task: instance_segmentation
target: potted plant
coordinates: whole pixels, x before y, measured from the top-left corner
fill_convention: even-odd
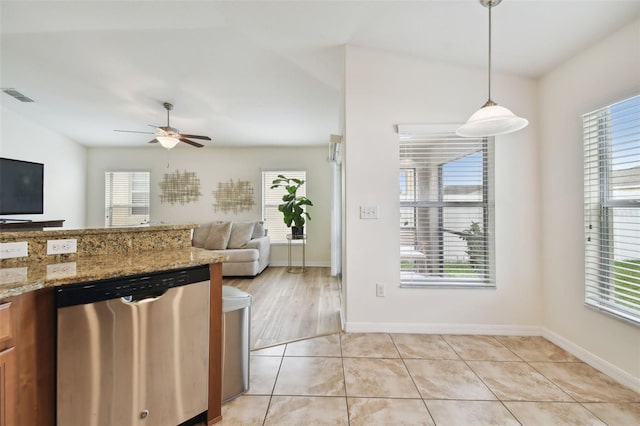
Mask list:
[[[271,189],[280,188],[285,188],[287,192],[282,198],[283,203],[278,205],[278,210],[283,213],[283,219],[286,226],[292,228],[292,238],[297,239],[303,239],[305,219],[311,220],[310,216],[305,210],[304,206],[313,206],[313,203],[305,196],[298,196],[297,191],[306,181],[294,178],[288,178],[283,175],[279,175],[272,182]]]

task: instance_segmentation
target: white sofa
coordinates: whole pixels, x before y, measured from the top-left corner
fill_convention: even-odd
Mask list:
[[[270,240],[262,221],[256,222],[213,222],[201,224],[193,230],[192,246],[214,251],[228,256],[228,260],[222,263],[222,276],[255,276],[259,274],[269,265],[270,255]]]

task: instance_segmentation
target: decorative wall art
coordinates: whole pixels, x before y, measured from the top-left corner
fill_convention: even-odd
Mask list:
[[[215,211],[232,212],[236,214],[242,211],[251,210],[255,204],[253,187],[249,181],[245,181],[239,180],[235,182],[231,179],[227,182],[219,182],[217,189],[211,192],[215,196],[215,201],[214,205]]]
[[[176,171],[172,173],[165,173],[163,179],[159,184],[161,190],[160,199],[161,203],[168,203],[172,204],[179,203],[183,205],[187,203],[197,202],[202,194],[200,191],[200,180],[195,172],[189,172],[185,170],[184,172]]]

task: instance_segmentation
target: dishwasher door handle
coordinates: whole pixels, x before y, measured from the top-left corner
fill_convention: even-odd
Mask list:
[[[155,292],[139,294],[124,296],[120,298],[122,302],[129,304],[140,303],[145,303],[152,302],[158,299],[164,295],[169,289],[165,289],[163,290],[155,291]]]

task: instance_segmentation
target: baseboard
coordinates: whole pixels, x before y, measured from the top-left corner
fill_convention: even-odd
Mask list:
[[[306,261],[305,263],[306,267],[329,267],[331,266],[329,261]],[[269,265],[275,267],[287,267],[288,265],[286,261],[270,261]],[[293,265],[297,267],[300,265],[297,263]]]
[[[527,326],[479,324],[448,324],[426,323],[382,323],[360,322],[347,322],[345,327],[347,332],[390,333],[442,334],[509,335],[516,335],[537,336],[541,335],[541,328],[536,326]]]
[[[553,343],[572,354],[584,362],[607,375],[623,385],[628,387],[636,392],[640,392],[640,378],[634,376],[578,345],[572,342],[564,337],[543,327],[541,335]]]

